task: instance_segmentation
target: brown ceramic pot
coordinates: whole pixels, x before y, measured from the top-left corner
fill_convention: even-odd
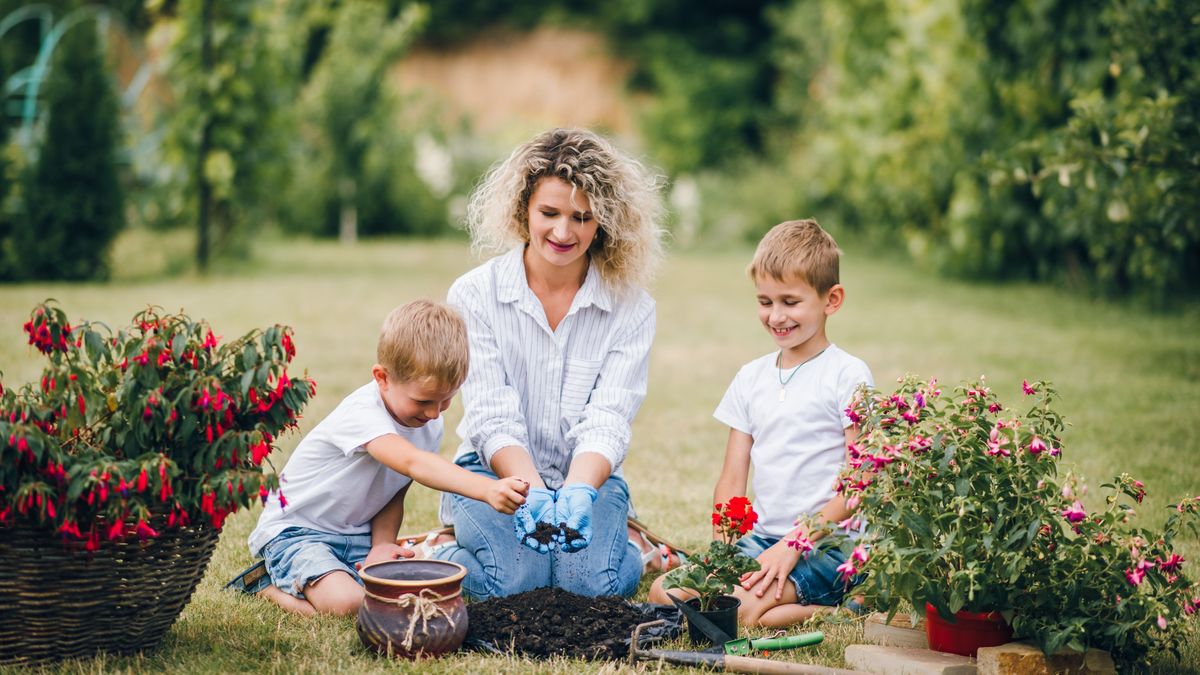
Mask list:
[[[400,559],[367,565],[358,573],[365,586],[364,600],[358,614],[357,631],[363,644],[378,653],[405,658],[439,655],[459,649],[467,631],[467,612],[461,592],[461,584],[467,569],[449,561]]]

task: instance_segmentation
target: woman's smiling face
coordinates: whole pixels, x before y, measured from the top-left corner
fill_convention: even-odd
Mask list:
[[[558,177],[545,177],[538,182],[529,199],[528,207],[529,245],[532,253],[546,262],[557,267],[566,267],[578,264],[586,254],[598,231],[598,224],[590,209],[590,204],[587,194]]]

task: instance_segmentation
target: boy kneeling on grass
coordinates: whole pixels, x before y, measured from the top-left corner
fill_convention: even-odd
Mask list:
[[[437,455],[444,431],[441,416],[465,379],[468,366],[468,345],[465,323],[451,307],[427,301],[413,301],[394,310],[385,320],[377,348],[378,363],[372,367],[373,381],[352,392],[300,442],[279,477],[287,502],[273,491],[248,542],[251,555],[263,557],[267,574],[255,579],[254,568],[243,573],[229,585],[265,597],[289,611],[300,613],[354,614],[364,595],[357,572],[363,565],[416,555],[395,543],[404,516],[404,497],[413,480],[429,487],[483,501],[501,513],[512,514],[524,501],[529,485],[519,478],[491,479],[466,470]]]
[[[730,428],[723,468],[714,490],[714,504],[745,494],[749,472],[753,464],[754,510],[761,515],[752,532],[736,542],[739,549],[759,562],[762,568],[745,576],[733,594],[741,600],[739,619],[743,624],[777,628],[798,622],[842,601],[847,586],[837,569],[846,559],[837,547],[813,544],[820,534],[795,523],[815,520],[820,523],[844,521],[851,514],[844,497],[832,490],[857,432],[844,413],[860,383],[873,384],[867,364],[833,345],[826,336],[826,320],[841,307],[846,293],[839,282],[839,250],[833,238],[813,220],[789,221],[773,227],[760,242],[748,271],[756,287],[759,319],[779,348],[741,367],[713,415]],[[650,590],[650,601],[665,604],[671,602],[659,577]],[[689,592],[673,588],[671,594],[683,599]]]

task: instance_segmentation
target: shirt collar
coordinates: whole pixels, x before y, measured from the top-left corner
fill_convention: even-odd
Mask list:
[[[523,261],[524,246],[519,246],[500,257],[497,262],[498,270],[497,297],[499,301],[507,303],[516,302],[527,295],[536,299],[529,288]],[[612,311],[614,299],[612,292],[604,282],[595,264],[589,264],[585,279],[572,304],[572,311],[593,305],[604,311]]]

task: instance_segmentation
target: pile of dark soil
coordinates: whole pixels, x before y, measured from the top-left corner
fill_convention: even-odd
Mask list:
[[[598,659],[618,659],[627,657],[631,633],[638,624],[664,617],[648,607],[634,605],[617,596],[585,597],[556,588],[541,588],[516,595],[469,604],[466,646],[510,652],[535,658],[546,658],[559,655],[575,658]],[[666,628],[678,634],[678,618],[673,625]],[[660,638],[663,631],[655,631]]]

